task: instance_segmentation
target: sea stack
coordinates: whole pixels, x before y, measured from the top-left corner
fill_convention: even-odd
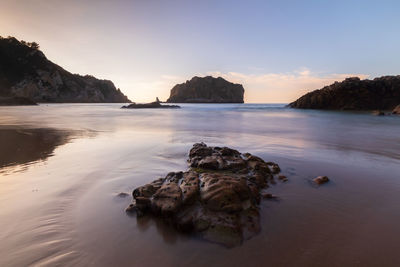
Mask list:
[[[240,84],[235,84],[228,81],[220,77],[216,78],[212,77],[213,76],[199,77],[196,76],[189,80],[184,83],[175,85],[171,90],[170,96],[166,102],[173,103],[243,103],[244,91],[244,87]]]

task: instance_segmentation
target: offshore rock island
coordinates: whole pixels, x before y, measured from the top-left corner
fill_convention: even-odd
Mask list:
[[[123,109],[152,109],[157,108],[161,109],[166,108],[170,109],[170,108],[174,109],[179,108],[181,107],[177,105],[162,105],[158,99],[157,97],[157,100],[153,102],[149,103],[132,103],[128,105],[120,107]]]
[[[43,52],[39,50],[39,46],[36,42],[30,43],[19,41],[13,37],[4,38],[0,37],[0,97],[8,97],[8,102],[13,101],[12,97],[22,97],[28,99],[32,102],[61,103],[126,103],[130,101],[120,90],[116,88],[112,82],[108,80],[101,80],[89,75],[84,76],[70,73],[47,59]],[[15,99],[14,103],[18,105],[20,101]],[[24,103],[28,103],[28,101],[21,101]]]
[[[244,89],[241,84],[235,84],[228,81],[220,77],[216,78],[210,76],[204,77],[198,77],[196,76],[189,80],[184,83],[175,85],[171,90],[170,96],[166,102],[173,103],[243,103]]]
[[[318,90],[313,91],[304,95],[297,100],[288,105],[293,108],[310,109],[343,110],[393,110],[396,106],[400,104],[400,75],[398,76],[385,76],[371,80],[361,80],[357,77],[348,78],[341,82],[335,82],[335,83]]]
[[[230,247],[240,245],[243,241],[252,237],[258,233],[261,228],[259,220],[259,206],[261,198],[274,198],[273,195],[265,193],[263,189],[267,188],[269,183],[274,183],[274,176],[279,175],[280,169],[276,163],[266,162],[260,158],[248,153],[242,154],[238,151],[227,147],[210,147],[203,143],[196,143],[190,151],[188,160],[189,168],[186,172],[171,172],[164,178],[160,178],[146,185],[136,188],[133,192],[133,203],[127,208],[127,212],[136,212],[137,216],[142,216],[150,214],[163,218],[165,222],[174,226],[180,231],[194,234],[208,241],[218,243]]]

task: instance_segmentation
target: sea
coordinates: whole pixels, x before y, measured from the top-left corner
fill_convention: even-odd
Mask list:
[[[400,266],[400,116],[375,116],[368,112],[301,110],[287,108],[285,104],[181,104],[181,109],[121,109],[122,104],[41,104],[36,106],[0,107],[0,266],[284,266]],[[277,196],[277,200],[263,200],[260,205],[261,233],[233,248],[228,248],[177,232],[170,226],[157,219],[126,214],[125,209],[132,201],[131,192],[136,188],[174,171],[186,171],[188,153],[193,144],[201,141],[208,145],[227,146],[278,163],[288,180],[271,185],[266,191]],[[329,177],[330,182],[317,187],[311,180],[321,175]]]

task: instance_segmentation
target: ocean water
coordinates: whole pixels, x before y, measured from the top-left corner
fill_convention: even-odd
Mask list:
[[[120,109],[121,104],[44,104],[31,107],[0,107],[0,266],[226,266],[399,266],[400,228],[400,117],[390,116],[378,117],[365,112],[352,112],[297,110],[285,108],[285,104],[182,104],[182,109],[164,109],[132,110]],[[228,146],[278,163],[289,181],[271,186],[268,190],[279,197],[277,201],[262,201],[261,206],[261,233],[238,247],[229,249],[180,234],[157,220],[126,215],[124,211],[131,201],[131,197],[119,197],[120,192],[130,193],[135,188],[173,171],[185,170],[188,151],[195,142],[204,142],[209,145]],[[327,175],[332,181],[318,188],[310,180],[320,175]]]

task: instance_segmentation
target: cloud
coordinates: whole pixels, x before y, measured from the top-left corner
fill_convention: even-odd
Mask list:
[[[245,92],[245,102],[262,103],[288,103],[293,101],[304,94],[315,89],[319,89],[336,81],[341,81],[348,77],[358,76],[362,79],[368,78],[369,75],[363,74],[323,74],[315,73],[307,69],[302,69],[302,70],[285,73],[246,74],[235,72],[222,73],[220,72],[212,72],[206,73],[209,75],[222,77],[232,82],[244,84]]]
[[[184,82],[194,76],[199,76],[201,77],[209,75],[216,77],[220,76],[231,82],[243,84],[245,91],[245,102],[252,103],[288,103],[293,101],[304,94],[310,91],[321,88],[336,81],[341,81],[348,77],[359,76],[362,80],[369,77],[365,74],[324,74],[313,72],[306,68],[286,73],[273,73],[247,74],[236,72],[229,72],[225,73],[216,71],[204,73],[196,73],[189,77],[185,77],[176,75],[162,75],[157,79],[150,81],[146,79],[141,80],[129,81],[130,85],[133,86],[128,95],[135,101],[142,102],[146,102],[154,100],[157,96],[162,100],[166,100],[169,96],[170,90],[175,84]]]

